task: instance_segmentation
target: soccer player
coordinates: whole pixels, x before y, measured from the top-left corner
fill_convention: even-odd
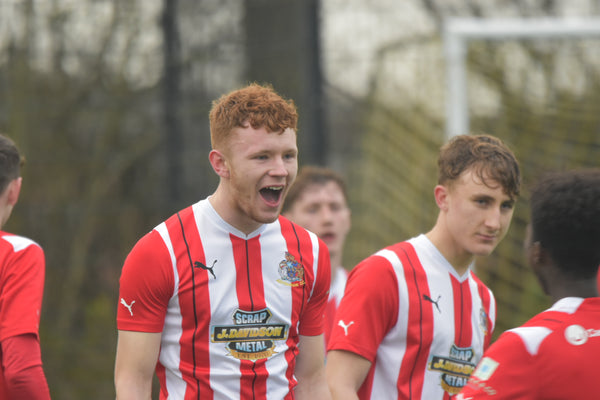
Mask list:
[[[551,308],[537,315],[520,327],[504,332],[486,352],[458,399],[490,399],[498,400],[519,399],[594,400],[600,398],[598,379],[597,357],[600,353],[600,301],[596,285],[597,274],[600,263],[600,169],[549,173],[537,182],[531,193],[531,219],[525,241],[526,258],[542,287],[554,302]]]
[[[281,98],[271,87],[252,84],[227,94],[214,102],[210,114],[212,150],[208,153],[211,166],[219,177],[219,183],[212,195],[178,212],[140,239],[125,260],[120,281],[120,294],[117,321],[119,332],[115,370],[115,382],[118,399],[149,399],[154,368],[160,382],[160,399],[330,399],[324,374],[323,316],[331,277],[329,255],[326,245],[315,235],[279,215],[285,196],[297,173],[297,152],[296,137],[297,113],[293,102]]]
[[[287,196],[281,213],[292,221],[317,234],[328,246],[331,263],[331,285],[325,315],[325,342],[327,343],[334,321],[335,312],[344,293],[348,272],[342,266],[344,243],[351,226],[351,212],[348,205],[347,192],[345,182],[341,175],[329,168],[314,166],[306,166],[301,169],[295,182],[292,186]]]
[[[0,399],[25,399],[32,400],[51,399],[42,364],[39,337],[39,326],[43,295],[45,274],[45,259],[43,249],[30,239],[0,230],[0,357],[1,362],[0,379]],[[22,181],[20,174],[23,159],[13,141],[4,135],[0,135],[0,229],[8,220],[19,197]]]
[[[513,153],[497,138],[487,135],[461,135],[453,138],[441,148],[438,160],[438,183],[433,192],[439,211],[436,223],[429,232],[385,248],[359,263],[349,275],[346,290],[339,307],[327,354],[327,377],[334,399],[446,399],[460,391],[488,345],[495,323],[495,301],[492,293],[469,269],[475,257],[489,255],[505,235],[509,227],[520,188],[520,170]]]

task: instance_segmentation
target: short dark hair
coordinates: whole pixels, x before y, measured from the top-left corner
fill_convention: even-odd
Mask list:
[[[307,187],[315,184],[322,185],[332,182],[336,183],[340,188],[347,203],[348,200],[347,191],[345,182],[342,176],[332,169],[326,167],[312,166],[305,166],[300,171],[293,184],[290,188],[287,195],[281,212],[284,213],[290,209]]]
[[[585,279],[593,278],[597,272],[600,265],[600,169],[583,169],[563,172],[550,172],[542,176],[532,188],[531,195],[531,214],[532,242],[538,242],[548,252],[556,265],[569,275]]]
[[[452,184],[466,170],[471,167],[475,167],[475,172],[484,184],[488,185],[488,181],[492,180],[500,184],[507,195],[514,199],[520,195],[521,177],[518,161],[513,153],[500,139],[490,135],[482,134],[478,135],[458,135],[449,140],[440,150],[438,160],[438,184]]]
[[[0,193],[3,193],[10,182],[20,176],[20,169],[24,162],[24,160],[21,156],[18,149],[13,141],[5,135],[0,134]]]

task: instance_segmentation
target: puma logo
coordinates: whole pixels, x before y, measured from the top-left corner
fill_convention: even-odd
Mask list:
[[[343,328],[345,332],[345,336],[349,335],[348,334],[348,329],[353,323],[354,325],[354,321],[352,321],[348,324],[345,324],[343,320],[339,320],[338,323],[339,326]]]
[[[441,297],[441,295],[438,296],[437,300],[434,301],[433,299],[426,294],[423,295],[424,300],[428,301],[434,304],[440,314],[441,312],[441,310],[438,303],[440,301]]]
[[[208,270],[215,280],[216,278],[216,276],[213,270],[215,263],[216,265],[217,260],[214,260],[211,266],[209,267],[200,262],[197,261],[194,263],[194,267],[199,268],[201,268],[205,270]]]
[[[133,316],[132,307],[135,302],[135,300],[130,303],[132,304],[127,304],[123,297],[122,299],[121,297],[121,304],[123,304],[129,311],[131,315],[132,316]]]

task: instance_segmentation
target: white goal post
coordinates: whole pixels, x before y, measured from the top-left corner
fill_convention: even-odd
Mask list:
[[[445,21],[443,34],[446,63],[447,94],[446,101],[446,137],[449,138],[455,135],[469,133],[470,126],[468,106],[465,58],[469,41],[476,40],[491,40],[539,38],[547,39],[558,38],[585,38],[600,37],[600,18],[568,18],[533,18],[511,19],[457,18],[450,18]]]

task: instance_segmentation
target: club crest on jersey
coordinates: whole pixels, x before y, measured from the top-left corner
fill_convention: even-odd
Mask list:
[[[277,282],[293,287],[302,286],[305,284],[304,277],[304,269],[302,265],[297,261],[293,255],[286,251],[285,260],[282,260],[279,264],[279,274],[281,279],[278,279]]]
[[[276,341],[281,340],[286,340],[288,333],[288,326],[285,324],[269,324],[268,322],[272,315],[271,311],[267,308],[257,311],[251,312],[236,310],[232,317],[233,321],[233,325],[213,326],[211,334],[211,342],[216,343],[227,343],[226,348],[228,351],[228,355],[237,359],[254,361],[268,358],[275,354]]]
[[[484,336],[487,336],[489,332],[488,329],[488,315],[485,311],[483,307],[480,309],[479,318],[480,318],[479,325]]]
[[[428,366],[430,370],[441,372],[441,387],[447,392],[452,395],[459,393],[462,388],[467,382],[470,376],[476,367],[476,363],[472,361],[475,353],[471,347],[467,348],[460,348],[455,345],[451,347],[449,357],[433,355]]]

